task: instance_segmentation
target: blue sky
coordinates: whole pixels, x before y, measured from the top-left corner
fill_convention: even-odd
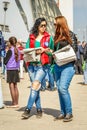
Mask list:
[[[74,31],[77,35],[80,41],[81,39],[81,41],[86,40],[87,42],[87,0],[74,0]]]

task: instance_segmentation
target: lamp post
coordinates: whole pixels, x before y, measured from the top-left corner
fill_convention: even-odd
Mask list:
[[[6,12],[8,8],[8,5],[11,3],[7,1],[3,1],[3,5],[4,13],[4,27],[3,28],[4,36],[5,38],[5,33],[6,29],[5,31],[6,21]]]

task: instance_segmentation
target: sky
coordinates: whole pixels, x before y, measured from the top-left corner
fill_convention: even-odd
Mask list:
[[[76,33],[79,40],[82,41],[84,40],[87,41],[87,0],[74,0],[74,32]]]

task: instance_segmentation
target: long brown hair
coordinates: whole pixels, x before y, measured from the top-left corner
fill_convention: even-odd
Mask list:
[[[14,47],[14,51],[16,63],[18,60],[18,49],[16,47],[17,40],[16,37],[10,37],[9,40],[10,44]]]
[[[56,24],[56,29],[54,39],[54,43],[56,44],[60,41],[68,41],[71,45],[72,41],[70,35],[69,27],[68,26],[66,18],[63,16],[59,16],[55,18]]]

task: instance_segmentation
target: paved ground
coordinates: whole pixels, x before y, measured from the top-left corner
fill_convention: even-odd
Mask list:
[[[70,91],[72,99],[73,109],[73,113],[74,117],[72,122],[65,123],[61,121],[54,121],[54,117],[58,114],[59,110],[59,102],[58,98],[57,91],[52,92],[48,91],[41,92],[41,98],[43,110],[44,111],[43,116],[41,119],[37,119],[35,115],[36,114],[36,110],[34,106],[31,114],[32,116],[28,120],[24,120],[21,118],[21,114],[22,114],[27,103],[28,98],[30,89],[29,87],[30,81],[29,83],[29,78],[27,73],[24,73],[24,78],[18,85],[19,90],[20,94],[19,105],[20,103],[20,108],[17,109],[9,108],[4,107],[6,108],[0,110],[0,130],[38,130],[87,130],[87,86],[84,86],[80,84],[82,82],[83,78],[83,76],[81,75],[75,75],[71,83],[70,87]],[[11,101],[10,93],[9,90],[8,85],[3,78],[2,80],[2,84],[3,98],[5,105],[10,103]],[[2,78],[2,76],[0,77]]]

